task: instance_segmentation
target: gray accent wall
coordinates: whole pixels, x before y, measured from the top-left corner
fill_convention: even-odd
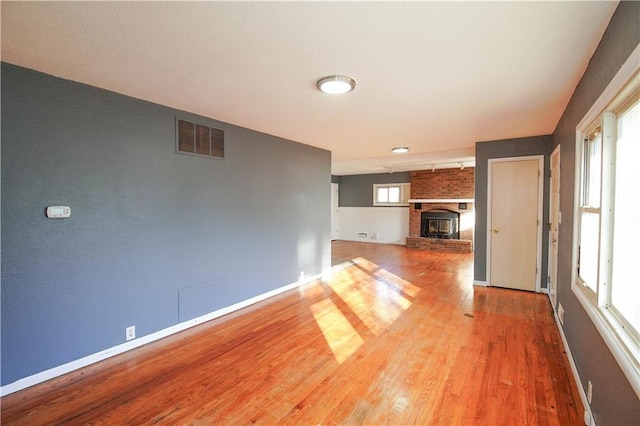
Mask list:
[[[558,124],[553,134],[553,148],[561,145],[560,205],[562,220],[559,231],[558,287],[557,297],[566,312],[563,329],[585,391],[589,380],[593,386],[593,397],[591,408],[597,425],[640,425],[640,401],[596,328],[571,289],[572,257],[575,156],[575,137],[576,127],[607,86],[640,41],[640,1],[621,1],[603,37]]]
[[[138,338],[162,330],[185,320],[296,282],[303,271],[309,277],[330,267],[330,152],[313,147],[4,63],[2,67],[2,204],[1,381],[3,385],[126,342],[124,328],[135,325]],[[225,131],[225,160],[175,153],[176,116]],[[71,206],[70,219],[46,219],[45,207],[54,205]]]
[[[347,175],[339,177],[340,192],[339,195],[339,207],[373,207],[373,184],[410,183],[410,172],[398,172],[396,173],[365,174],[361,175]]]
[[[494,141],[478,142],[476,146],[475,191],[475,220],[474,273],[474,281],[486,282],[487,242],[487,227],[488,219],[487,215],[488,171],[488,160],[493,159],[537,155],[544,155],[544,165],[545,175],[543,180],[544,184],[543,201],[543,224],[548,223],[549,181],[548,177],[550,148],[552,140],[551,135]],[[540,278],[541,288],[546,289],[547,285],[546,281],[548,261],[548,233],[547,228],[543,226],[542,235],[542,272]]]

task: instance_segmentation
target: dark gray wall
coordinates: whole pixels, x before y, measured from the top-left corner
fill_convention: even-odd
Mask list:
[[[597,425],[640,425],[640,404],[635,393],[590,319],[571,290],[573,222],[575,159],[575,134],[577,126],[640,41],[640,1],[622,1],[619,5],[603,37],[553,134],[553,147],[561,144],[561,184],[560,205],[562,217],[559,233],[558,301],[565,309],[564,331],[582,382],[586,388],[589,379],[593,385],[592,411]]]
[[[228,305],[297,281],[302,270],[308,277],[330,267],[330,152],[7,64],[2,64],[2,385],[125,342],[126,326],[135,325],[138,337],[162,330],[190,317]],[[176,116],[225,130],[226,159],[222,160],[175,154],[175,120]],[[57,220],[45,219],[45,207],[52,205],[70,205],[71,218]]]
[[[339,176],[339,181],[340,188],[339,197],[339,207],[373,207],[373,184],[401,183],[410,183],[410,172],[398,172],[396,173],[387,173]]]
[[[549,161],[549,151],[552,139],[550,135],[496,141],[478,142],[476,146],[475,193],[475,226],[474,281],[486,281],[487,241],[487,209],[488,163],[489,159],[536,155],[544,155],[544,168],[545,172],[543,200],[543,224],[548,223],[548,199],[549,183],[548,179]],[[548,234],[547,229],[543,227],[542,238],[542,271],[540,279],[542,288],[546,289],[547,266],[548,262]]]

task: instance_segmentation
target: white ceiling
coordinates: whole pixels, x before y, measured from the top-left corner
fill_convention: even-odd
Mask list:
[[[552,133],[616,7],[616,2],[167,2],[2,2],[2,60],[7,62],[297,141],[332,151],[332,172],[339,175],[448,167],[473,164],[475,142]],[[343,73],[358,81],[354,91],[342,96],[321,94],[314,85],[320,77]],[[389,150],[395,146],[411,146],[409,154],[392,155]]]

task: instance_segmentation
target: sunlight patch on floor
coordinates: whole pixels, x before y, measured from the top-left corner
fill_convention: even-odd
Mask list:
[[[332,293],[338,296],[346,305],[374,335],[378,336],[401,316],[412,304],[411,300],[420,292],[420,288],[363,257],[359,257],[335,266],[331,281],[305,288],[301,293],[307,298],[327,296],[322,300],[312,305],[311,311],[324,337],[339,363],[343,362],[363,344],[364,340],[340,309],[330,299]]]
[[[311,306],[312,313],[329,347],[333,353],[337,361],[341,364],[353,354],[364,342],[364,341],[349,321],[332,301],[328,299],[325,299]]]
[[[411,306],[411,301],[403,296],[402,292],[409,297],[415,297],[420,290],[418,287],[388,271],[380,268],[377,264],[361,257],[353,259],[353,267],[336,274],[335,279],[328,283],[331,288],[350,308],[371,331],[374,335],[378,335],[398,318],[403,312]]]
[[[365,258],[361,257],[357,257],[352,260],[351,263],[354,264],[358,265],[364,269],[368,271],[372,272],[380,268],[379,267],[379,266],[373,262],[372,262]]]
[[[388,283],[392,285],[407,295],[411,297],[416,297],[420,290],[421,289],[408,281],[384,269],[381,269],[374,274],[377,276],[384,279]]]

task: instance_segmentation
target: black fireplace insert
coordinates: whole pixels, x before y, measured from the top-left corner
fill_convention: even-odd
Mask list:
[[[449,211],[426,211],[421,213],[421,237],[451,239],[459,239],[459,223],[460,213]]]

